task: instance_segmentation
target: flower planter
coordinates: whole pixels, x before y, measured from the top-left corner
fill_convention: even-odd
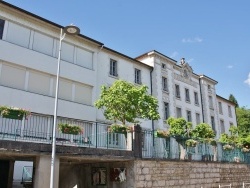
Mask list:
[[[22,120],[24,116],[25,115],[21,114],[18,110],[10,110],[9,109],[8,114],[3,114],[2,117],[5,118],[13,119]]]
[[[0,106],[0,115],[4,118],[14,119],[19,120],[23,120],[21,119],[26,118],[31,114],[30,111],[20,108],[14,107],[4,106]]]
[[[192,139],[188,139],[186,142],[187,147],[197,147],[195,146],[199,143],[197,141]]]
[[[70,134],[77,135],[81,133],[82,133],[83,129],[82,131],[82,128],[76,125],[65,124],[61,123],[62,124],[58,124],[58,129],[62,132],[60,133],[66,134]]]
[[[108,132],[117,133],[121,134],[125,134],[126,136],[127,132],[130,132],[130,127],[122,125],[117,125],[115,124],[108,127]]]
[[[162,130],[158,130],[154,132],[154,136],[160,138],[169,138],[170,136],[169,131]]]

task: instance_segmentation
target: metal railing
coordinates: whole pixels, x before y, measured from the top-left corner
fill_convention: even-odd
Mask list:
[[[108,128],[109,124],[72,119],[60,117],[58,117],[58,123],[67,123],[77,125],[83,129],[83,133],[78,135],[66,134],[61,133],[57,128],[56,135],[56,145],[65,145],[81,147],[102,148],[110,149],[127,150],[132,150],[132,141],[128,147],[128,140],[132,140],[133,134],[128,133],[126,139],[124,134],[114,133],[108,132]],[[33,114],[29,119],[17,120],[5,118],[0,117],[0,140],[9,140],[50,144],[52,143],[52,135],[53,117],[39,114]]]
[[[125,134],[119,133],[112,133],[108,131],[109,124],[98,122],[94,122],[58,117],[58,123],[64,123],[75,124],[79,126],[84,130],[80,135],[64,134],[57,129],[56,136],[56,144],[77,147],[101,148],[106,149],[125,150],[132,151],[134,146],[136,135],[140,135],[136,143],[142,146],[135,150],[141,152],[141,157],[144,158],[172,159],[177,160],[207,161],[235,162],[246,163],[250,164],[250,152],[244,152],[236,147],[231,150],[223,150],[222,144],[218,143],[216,147],[208,144],[200,142],[194,147],[189,147],[185,144],[185,140],[177,142],[175,137],[163,138],[155,137],[153,130],[144,130]],[[7,140],[27,142],[50,144],[52,143],[52,135],[53,117],[40,114],[34,114],[27,120],[17,120],[4,118],[0,117],[0,140]],[[181,151],[180,144],[185,150],[185,156],[181,158]]]
[[[217,143],[217,145],[213,146],[207,143],[198,142],[198,144],[194,147],[190,147],[185,144],[183,140],[182,145],[185,149],[185,160],[200,161],[208,161],[231,162],[237,162],[250,164],[250,152],[243,152],[241,149],[235,148],[232,150],[228,151],[221,149],[223,148],[221,143]],[[165,138],[161,138],[155,137],[154,131],[148,130],[142,130],[142,158],[153,158],[170,159],[181,160],[180,155],[181,153],[180,148],[180,144],[175,140],[177,139],[173,137]]]

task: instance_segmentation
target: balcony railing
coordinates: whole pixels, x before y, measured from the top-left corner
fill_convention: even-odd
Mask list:
[[[56,144],[75,147],[83,147],[96,148],[109,149],[134,151],[135,157],[180,160],[180,153],[181,153],[179,145],[175,138],[172,137],[168,138],[159,138],[154,136],[154,131],[150,130],[142,130],[135,125],[135,132],[131,133],[127,133],[127,136],[120,133],[112,133],[108,131],[109,124],[98,122],[94,122],[58,117],[58,123],[66,123],[78,125],[84,130],[80,135],[64,134],[57,129],[56,134]],[[34,114],[27,120],[21,120],[9,119],[0,117],[0,140],[7,140],[38,143],[51,144],[52,140],[53,116],[38,114]],[[218,143],[216,148],[206,143],[199,143],[194,147],[183,146],[186,150],[185,156],[185,160],[206,161],[237,162],[250,164],[250,152],[243,152],[241,149],[235,148],[229,151],[223,150],[222,144]]]
[[[132,150],[132,145],[130,146],[126,143],[128,139],[132,139],[133,134],[128,134],[127,140],[125,137],[123,134],[113,133],[108,132],[108,128],[109,124],[102,123],[98,122],[92,122],[80,120],[58,117],[58,123],[67,123],[76,125],[80,126],[83,130],[82,134],[75,135],[71,134],[67,134],[61,133],[57,128],[56,135],[56,145],[64,145],[82,147],[100,148],[124,150]],[[10,140],[26,142],[31,142],[48,144],[52,143],[53,117],[40,114],[31,114],[33,115],[26,120],[19,120],[4,118],[0,117],[0,139],[5,140]]]

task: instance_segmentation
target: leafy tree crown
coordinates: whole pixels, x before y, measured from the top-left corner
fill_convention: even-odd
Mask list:
[[[125,126],[126,122],[137,123],[139,119],[143,119],[158,120],[160,117],[158,111],[158,102],[156,98],[148,94],[147,89],[148,89],[146,85],[140,86],[135,86],[134,84],[121,80],[116,80],[111,87],[103,86],[101,88],[101,94],[99,99],[95,102],[95,106],[99,109],[104,109],[104,115],[108,120],[121,121]]]

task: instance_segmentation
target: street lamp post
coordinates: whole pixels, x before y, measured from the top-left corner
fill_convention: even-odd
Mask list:
[[[53,188],[54,184],[54,167],[56,151],[56,134],[57,116],[58,98],[59,81],[60,71],[61,52],[62,41],[65,37],[66,34],[71,35],[75,35],[79,34],[80,30],[79,28],[73,25],[71,25],[64,28],[61,28],[59,44],[59,50],[57,64],[57,68],[56,87],[55,95],[54,114],[53,131],[52,142],[52,146],[51,165],[51,169],[50,184],[50,188]]]

